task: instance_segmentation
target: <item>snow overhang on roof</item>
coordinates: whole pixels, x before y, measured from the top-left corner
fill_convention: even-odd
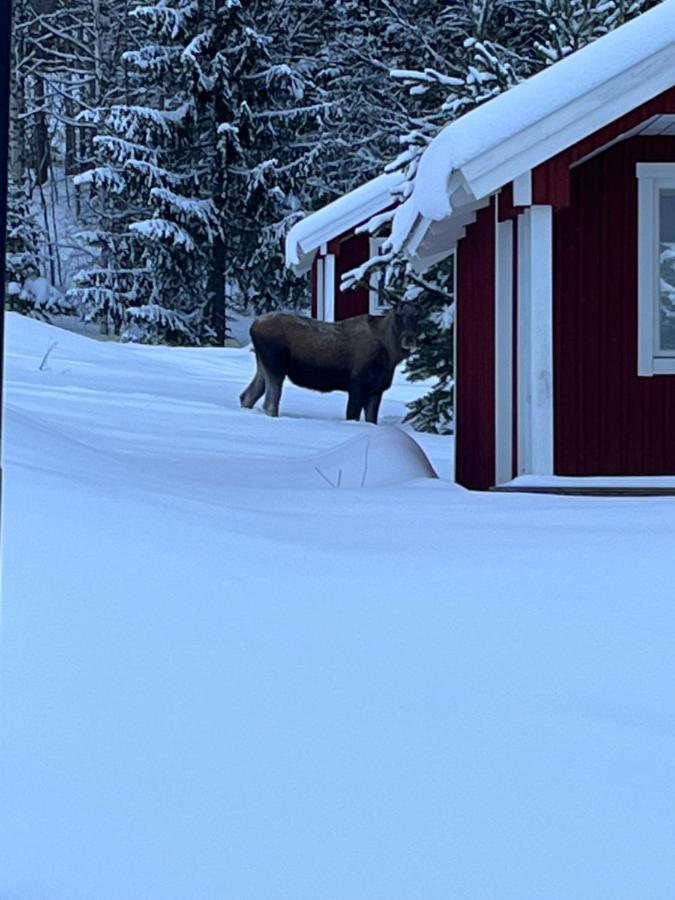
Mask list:
[[[397,209],[393,225],[394,246],[414,256],[425,251],[427,233],[434,223],[449,223],[461,211],[476,207],[498,189],[672,86],[675,82],[675,0],[666,1],[458,119],[442,130],[422,155],[410,197]]]
[[[286,264],[298,274],[305,272],[311,267],[315,254],[322,245],[365,222],[374,215],[390,206],[394,201],[392,193],[401,183],[403,179],[400,173],[392,173],[379,176],[299,221],[289,232],[286,239]]]
[[[452,122],[431,142],[421,158],[410,196],[395,210],[391,239],[394,250],[405,250],[416,268],[423,270],[449,254],[488,197],[510,182],[667,89],[675,84],[675,0],[664,0],[659,5]],[[393,201],[392,191],[404,181],[401,173],[383,174],[299,222],[289,233],[286,243],[286,261],[298,274],[308,270],[319,247],[387,208]]]

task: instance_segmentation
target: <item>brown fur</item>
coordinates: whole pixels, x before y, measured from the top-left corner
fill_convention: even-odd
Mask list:
[[[286,377],[299,386],[324,392],[339,390],[348,392],[347,418],[358,420],[364,409],[366,421],[376,423],[383,392],[390,387],[396,365],[403,360],[416,345],[416,311],[406,303],[382,316],[361,315],[336,323],[326,323],[289,313],[279,312],[261,316],[252,325],[250,331],[257,362],[257,373],[240,397],[242,407],[251,408],[265,392],[264,409],[268,415],[277,416],[283,382]]]

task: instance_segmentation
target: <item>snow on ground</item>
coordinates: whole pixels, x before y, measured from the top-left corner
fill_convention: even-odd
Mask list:
[[[670,898],[675,880],[675,671],[672,549],[675,509],[672,499],[610,499],[470,494],[449,483],[451,441],[419,436],[440,478],[434,480],[394,427],[415,387],[398,382],[383,404],[385,428],[342,422],[344,398],[287,389],[278,421],[238,408],[237,397],[254,369],[247,350],[173,350],[99,342],[10,315],[9,332],[2,630],[2,813],[0,896],[5,900],[282,900],[422,900],[528,898]],[[371,471],[396,483],[338,488],[306,473],[317,466],[361,470],[365,438],[378,436]],[[59,341],[40,370],[46,348]]]

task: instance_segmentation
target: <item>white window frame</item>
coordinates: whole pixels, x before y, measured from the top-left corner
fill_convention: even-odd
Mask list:
[[[664,374],[675,374],[675,350],[660,350],[659,311],[660,296],[659,285],[660,281],[659,250],[660,237],[659,218],[659,192],[664,189],[675,190],[675,163],[637,163],[636,174],[638,181],[638,376],[650,376]]]
[[[381,315],[389,309],[389,305],[380,303],[378,287],[378,283],[383,276],[382,269],[377,269],[370,275],[369,286],[369,313],[372,315]],[[371,237],[369,245],[369,259],[379,254],[381,246],[385,243],[386,238],[382,237]]]

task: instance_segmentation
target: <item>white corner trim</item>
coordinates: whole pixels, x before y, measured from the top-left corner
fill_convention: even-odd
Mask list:
[[[327,254],[324,258],[324,262],[323,283],[324,287],[323,294],[323,320],[327,322],[335,322],[335,254]]]
[[[498,486],[513,479],[513,455],[512,451],[513,417],[512,377],[513,371],[513,223],[509,221],[499,222],[497,216],[497,204],[495,204],[495,410],[495,482]]]
[[[324,297],[325,293],[324,272],[324,257],[317,256],[315,259],[316,273],[316,319],[323,322],[325,318],[325,308]]]
[[[514,179],[512,183],[513,187],[513,206],[532,206],[532,171],[528,170]]]
[[[553,419],[553,326],[552,207],[547,205],[535,205],[524,212],[519,218],[518,273],[519,303],[518,356],[519,388],[518,420],[519,426],[519,474],[553,475],[554,462]]]
[[[518,302],[517,327],[517,475],[527,474],[531,473],[531,384],[529,376],[531,351],[530,324],[531,305],[530,272],[530,249],[531,216],[530,209],[526,209],[517,219],[518,238],[517,273],[517,298]]]

